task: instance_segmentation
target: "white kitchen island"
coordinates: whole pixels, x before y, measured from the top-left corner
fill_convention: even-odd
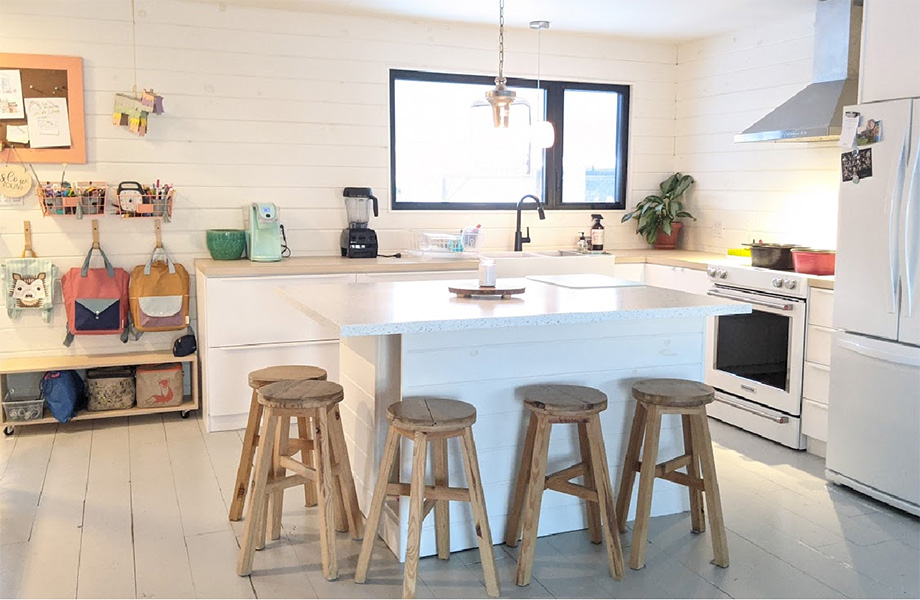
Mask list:
[[[386,407],[403,397],[438,396],[463,400],[477,407],[478,417],[474,429],[493,541],[501,543],[526,429],[525,410],[516,389],[525,385],[548,382],[578,384],[597,388],[608,394],[608,408],[601,415],[612,480],[617,487],[634,406],[629,387],[639,377],[703,378],[707,316],[750,312],[750,305],[606,278],[602,283],[623,287],[571,288],[526,279],[498,281],[527,287],[524,294],[506,299],[491,297],[459,298],[448,292],[449,281],[429,281],[279,287],[278,293],[309,317],[335,327],[340,333],[340,382],[346,391],[341,413],[361,508],[367,513],[387,428]],[[587,527],[582,500],[547,490],[543,501],[539,536]],[[408,498],[387,503],[380,533],[397,556],[403,558],[408,516]],[[551,435],[549,473],[580,461],[575,426],[556,425]],[[670,514],[689,509],[686,490],[668,481],[655,480],[652,515]],[[451,551],[477,547],[468,504],[451,503]],[[678,419],[665,419],[661,435],[661,460],[680,454],[683,448]],[[458,441],[450,440],[449,452],[451,485],[465,485]],[[422,556],[435,554],[433,518],[426,521],[422,534]],[[411,441],[401,441],[401,479],[408,483],[411,460]]]

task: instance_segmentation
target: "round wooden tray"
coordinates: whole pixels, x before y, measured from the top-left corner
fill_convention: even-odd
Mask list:
[[[474,296],[500,296],[503,298],[509,298],[511,295],[524,293],[525,287],[503,287],[498,285],[490,287],[481,286],[471,287],[456,287],[452,286],[448,288],[451,293],[455,293],[458,296],[464,298],[470,298]]]

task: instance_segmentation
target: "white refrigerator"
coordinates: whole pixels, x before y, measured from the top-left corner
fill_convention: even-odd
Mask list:
[[[866,176],[866,157],[849,171],[862,171],[864,176],[845,181],[843,166],[839,197],[837,254],[834,301],[834,326],[842,331],[834,333],[831,362],[826,465],[828,478],[911,513],[920,515],[920,263],[920,103],[920,99],[904,99],[858,105],[845,109],[861,113],[860,130],[872,119],[880,123],[881,139],[859,150],[871,149],[871,176]]]

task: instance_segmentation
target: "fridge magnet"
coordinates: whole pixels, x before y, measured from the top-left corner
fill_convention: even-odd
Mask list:
[[[868,119],[865,128],[857,133],[856,138],[856,146],[864,146],[879,142],[881,139],[881,127],[882,123],[880,120],[872,119]]]
[[[864,148],[841,154],[841,160],[842,182],[852,181],[857,184],[860,179],[866,178],[872,176],[872,152],[871,148]]]
[[[847,111],[844,116],[842,122],[842,128],[840,138],[838,145],[845,148],[851,148],[855,145],[855,141],[857,136],[857,131],[860,121],[860,113],[853,111]]]

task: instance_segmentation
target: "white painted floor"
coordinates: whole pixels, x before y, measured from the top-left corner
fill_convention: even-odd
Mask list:
[[[288,490],[282,539],[257,553],[253,576],[240,578],[234,572],[242,524],[228,523],[226,516],[241,444],[240,432],[204,433],[201,421],[172,415],[20,428],[14,436],[0,440],[0,593],[7,598],[55,597],[219,598],[284,597],[399,597],[402,569],[380,540],[366,585],[355,585],[351,579],[360,545],[341,533],[337,539],[341,579],[328,583],[321,574],[313,508],[303,508],[300,489]],[[920,523],[917,519],[842,488],[824,483],[822,459],[785,448],[713,421],[717,466],[728,530],[731,566],[724,570],[710,564],[711,550],[708,534],[692,535],[687,514],[653,518],[646,569],[628,572],[624,582],[612,581],[606,571],[603,547],[590,544],[582,531],[540,539],[532,584],[524,589],[513,585],[516,549],[497,547],[504,597],[808,597],[920,597]],[[476,550],[453,554],[450,560],[424,559],[420,568],[419,597],[485,597]],[[628,553],[629,533],[622,538]]]

